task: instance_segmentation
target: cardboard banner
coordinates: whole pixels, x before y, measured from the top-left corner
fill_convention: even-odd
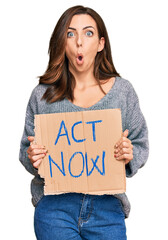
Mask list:
[[[38,170],[41,177],[45,179],[44,195],[67,193],[65,192],[73,192],[89,194],[113,194],[122,193],[126,190],[125,167],[125,163],[122,161],[117,161],[114,157],[114,146],[121,136],[122,132],[121,113],[120,109],[107,109],[103,110],[85,111],[35,115],[35,140],[37,144],[44,145],[48,151],[47,155],[43,160]]]

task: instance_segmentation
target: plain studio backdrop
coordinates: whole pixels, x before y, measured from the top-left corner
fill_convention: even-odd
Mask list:
[[[168,100],[167,93],[168,87],[167,82],[168,44],[167,27],[168,18],[166,1],[144,0],[139,1],[131,0],[91,1],[73,0],[69,1],[65,0],[59,1],[54,0],[44,1],[19,1],[14,1],[3,1],[0,6],[1,42],[0,46],[1,68],[0,98],[1,108],[1,132],[1,172],[0,176],[1,186],[0,210],[1,218],[1,239],[35,240],[33,225],[34,208],[31,203],[30,184],[32,177],[24,168],[18,160],[20,142],[23,132],[26,107],[32,90],[38,83],[38,76],[43,74],[48,64],[48,50],[49,40],[56,23],[63,12],[68,8],[78,4],[91,7],[101,15],[106,25],[110,38],[113,60],[116,68],[123,78],[128,79],[133,85],[139,97],[141,109],[146,119],[149,130],[150,152],[148,162],[135,176],[127,180],[127,194],[131,204],[131,212],[129,217],[126,221],[128,240],[140,240],[159,239],[164,240],[168,239],[167,220],[168,211],[167,207],[168,197],[167,191],[168,161],[167,144],[168,134],[167,127],[168,121],[167,106]]]

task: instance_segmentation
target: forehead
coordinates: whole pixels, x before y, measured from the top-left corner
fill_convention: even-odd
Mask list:
[[[93,26],[96,30],[97,28],[97,26],[95,21],[90,15],[86,14],[78,14],[80,15],[75,15],[73,16],[71,21],[69,27],[73,27],[74,28],[79,29],[83,28],[87,26]]]

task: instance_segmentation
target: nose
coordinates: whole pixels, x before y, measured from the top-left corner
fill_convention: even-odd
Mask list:
[[[80,46],[82,46],[82,39],[81,35],[78,35],[77,40],[77,44],[78,48]]]

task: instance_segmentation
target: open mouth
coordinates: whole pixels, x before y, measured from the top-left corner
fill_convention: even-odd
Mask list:
[[[83,65],[83,55],[82,54],[78,54],[77,57],[77,64],[81,65],[82,63]]]
[[[78,56],[79,61],[81,61],[83,57],[82,56]]]

